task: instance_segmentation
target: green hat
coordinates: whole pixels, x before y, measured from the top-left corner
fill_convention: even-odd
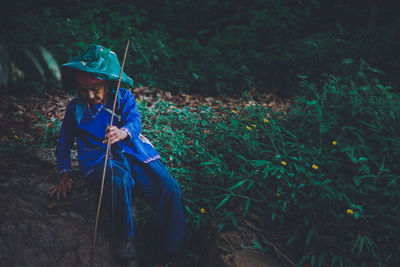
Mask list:
[[[97,78],[109,81],[113,81],[118,82],[119,77],[121,69],[121,66],[118,60],[116,53],[102,46],[93,44],[84,51],[67,63],[63,64],[62,67],[66,67],[81,71],[90,73]],[[133,80],[127,75],[123,71],[121,79],[121,82],[130,88],[133,88]]]

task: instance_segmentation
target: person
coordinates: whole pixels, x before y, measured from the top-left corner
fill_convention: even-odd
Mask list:
[[[185,225],[181,201],[181,193],[179,185],[166,169],[160,160],[160,156],[147,138],[141,134],[141,118],[133,95],[128,89],[120,89],[117,98],[117,104],[113,126],[109,125],[116,91],[116,82],[121,68],[115,53],[110,50],[98,45],[93,45],[69,62],[63,65],[73,76],[78,87],[78,96],[68,104],[61,127],[56,153],[61,178],[58,184],[49,189],[51,197],[65,198],[67,190],[72,189],[70,153],[76,139],[80,170],[90,186],[99,192],[101,185],[107,142],[109,138],[111,143],[111,150],[110,157],[106,165],[106,170],[102,203],[115,220],[114,224],[116,238],[115,253],[118,260],[129,261],[135,257],[134,239],[135,233],[131,212],[132,208],[133,193],[140,193],[156,212],[154,226],[155,230],[160,232],[161,239],[160,244],[162,259],[166,259],[180,251],[185,234]],[[123,72],[122,82],[133,88],[133,80]]]

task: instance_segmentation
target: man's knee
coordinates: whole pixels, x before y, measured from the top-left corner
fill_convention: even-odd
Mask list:
[[[180,198],[181,196],[181,190],[179,185],[176,181],[175,179],[172,179],[167,182],[169,183],[165,183],[164,186],[163,190],[170,196],[174,197],[175,198]]]

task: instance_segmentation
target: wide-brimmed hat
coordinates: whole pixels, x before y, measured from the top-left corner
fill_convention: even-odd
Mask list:
[[[84,51],[80,53],[70,61],[62,65],[62,67],[66,67],[67,69],[71,69],[86,72],[92,74],[93,76],[103,80],[110,81],[118,82],[119,77],[121,69],[121,66],[118,60],[116,53],[104,47],[99,45],[93,44]],[[133,88],[134,83],[132,78],[131,78],[123,72],[121,79],[121,83],[122,83],[129,88]]]

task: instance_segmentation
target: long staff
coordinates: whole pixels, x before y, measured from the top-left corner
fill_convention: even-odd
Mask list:
[[[93,267],[94,265],[95,248],[96,242],[96,238],[98,225],[98,221],[101,205],[102,200],[105,177],[107,163],[109,156],[109,151],[111,146],[110,139],[109,137],[107,140],[107,145],[104,164],[103,171],[101,186],[99,199],[98,203],[97,212],[94,230],[93,236],[93,240],[91,254],[91,266]],[[117,100],[117,98],[120,86],[123,71],[126,58],[130,40],[128,39],[126,46],[122,64],[116,90],[114,100],[112,112],[109,126],[112,126],[114,117]]]

